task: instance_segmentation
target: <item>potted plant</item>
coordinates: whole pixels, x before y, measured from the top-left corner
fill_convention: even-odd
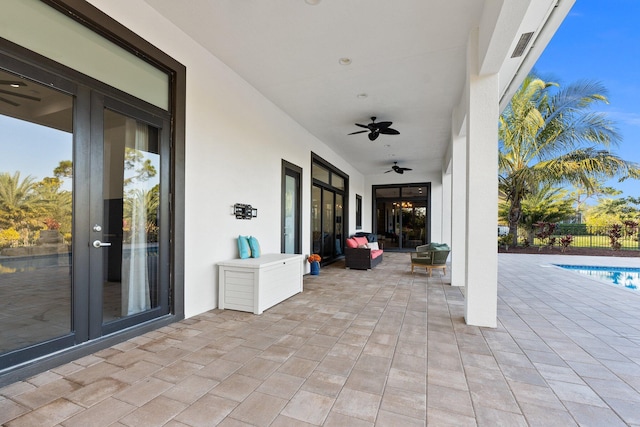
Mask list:
[[[312,254],[307,257],[307,260],[310,264],[310,269],[311,267],[310,274],[313,275],[317,275],[319,274],[320,266],[319,261],[320,263],[321,259],[320,255],[316,254]]]
[[[508,251],[509,246],[513,240],[513,235],[511,234],[507,234],[499,237],[498,238],[498,245],[499,247],[503,247],[505,251]]]

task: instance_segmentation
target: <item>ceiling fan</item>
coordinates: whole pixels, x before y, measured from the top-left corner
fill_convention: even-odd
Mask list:
[[[371,117],[372,122],[366,125],[356,123],[355,125],[367,129],[365,130],[353,132],[347,135],[363,133],[369,131],[368,139],[372,141],[376,140],[380,134],[395,135],[401,134],[400,132],[394,129],[390,128],[392,122],[388,121],[376,123],[376,117]]]
[[[399,174],[403,174],[406,171],[410,171],[413,169],[404,167],[399,167],[397,164],[397,162],[394,162],[394,164],[390,170],[388,170],[385,172],[383,173],[386,173],[394,171]]]
[[[5,80],[0,80],[0,95],[5,95],[0,97],[0,101],[18,108],[21,104],[3,96],[10,96],[16,98],[25,99],[39,102],[42,100],[37,97],[19,93],[9,90],[1,89],[2,86],[7,86],[14,89],[17,88],[26,87],[27,85],[23,82],[19,81]]]

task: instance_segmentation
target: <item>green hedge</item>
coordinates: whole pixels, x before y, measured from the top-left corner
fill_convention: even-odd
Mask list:
[[[557,224],[553,234],[556,235],[567,235],[569,234],[575,236],[585,235],[589,235],[586,224]]]

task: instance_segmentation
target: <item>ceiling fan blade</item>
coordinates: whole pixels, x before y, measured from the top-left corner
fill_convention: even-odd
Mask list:
[[[394,171],[392,170],[388,170],[383,173],[388,173]]]
[[[381,122],[375,123],[375,125],[379,130],[385,129],[392,125],[392,122],[388,121],[384,121],[386,122]]]
[[[390,135],[396,135],[400,134],[400,132],[394,129],[390,128],[385,128],[387,129],[380,129],[379,132],[383,134]]]
[[[355,125],[366,129],[370,129],[369,125],[364,125],[356,123],[355,124]]]
[[[41,101],[41,98],[36,97],[23,94],[5,90],[0,89],[0,93],[20,98],[27,99],[39,102]]]
[[[373,141],[377,139],[379,135],[379,132],[373,132],[369,133],[368,137],[370,141]]]
[[[410,171],[413,169],[409,168],[400,168],[404,171]]]
[[[363,131],[358,131],[347,134],[349,135],[358,134],[368,132],[367,130],[361,130]]]
[[[2,97],[0,97],[0,101],[4,102],[13,106],[16,107],[20,106],[20,104],[7,99]]]

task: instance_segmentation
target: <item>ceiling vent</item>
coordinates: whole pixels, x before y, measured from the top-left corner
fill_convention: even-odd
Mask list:
[[[523,33],[520,38],[511,56],[511,58],[516,58],[522,56],[524,52],[526,47],[531,39],[534,33],[535,32],[530,32],[526,33]]]

